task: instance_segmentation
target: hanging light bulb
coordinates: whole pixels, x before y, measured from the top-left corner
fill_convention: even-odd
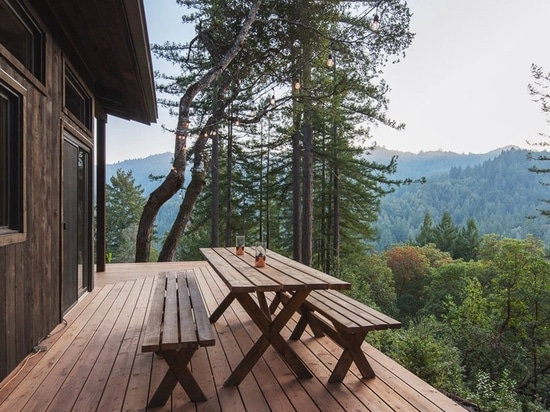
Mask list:
[[[378,31],[380,24],[380,20],[378,14],[375,14],[373,19],[372,26],[371,26],[373,31]]]
[[[333,67],[334,63],[333,57],[331,53],[329,53],[327,61],[327,65],[329,68]]]
[[[294,83],[294,87],[296,90],[300,90],[301,86],[300,81],[299,79],[296,79]]]
[[[275,105],[276,100],[275,97],[274,90],[271,98],[270,100],[270,104],[272,105]]]
[[[238,126],[240,125],[240,122],[238,117],[235,121],[235,125]]]

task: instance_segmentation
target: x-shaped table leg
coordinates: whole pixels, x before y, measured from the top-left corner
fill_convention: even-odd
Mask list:
[[[280,334],[281,330],[304,301],[309,293],[309,290],[305,290],[296,292],[273,320],[272,320],[252,298],[249,293],[234,293],[235,297],[262,332],[262,336],[257,341],[225,382],[223,386],[238,386],[271,344],[287,364],[291,368],[298,378],[311,378],[312,374]]]
[[[206,401],[207,399],[193,376],[189,370],[188,365],[197,347],[193,347],[180,350],[169,350],[161,351],[162,355],[168,364],[169,368],[150,401],[148,407],[155,407],[163,406],[168,399],[177,383],[179,382],[189,397],[192,402]]]

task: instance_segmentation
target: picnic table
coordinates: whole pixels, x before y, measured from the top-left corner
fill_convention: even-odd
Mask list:
[[[233,301],[237,300],[261,331],[261,335],[224,383],[224,386],[238,386],[271,344],[281,357],[298,378],[311,378],[312,374],[304,363],[279,333],[295,312],[301,307],[312,290],[340,290],[352,288],[349,283],[336,278],[271,251],[267,251],[266,267],[256,268],[253,248],[245,248],[244,255],[236,255],[234,248],[201,248],[200,251],[229,289],[229,293],[210,317],[210,322],[215,323]],[[265,296],[265,292],[288,293],[288,298],[277,314],[272,314]],[[252,298],[252,294],[256,294],[257,299]]]

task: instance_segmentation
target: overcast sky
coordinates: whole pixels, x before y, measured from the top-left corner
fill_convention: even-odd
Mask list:
[[[435,150],[454,151],[460,153],[482,153],[509,145],[528,147],[526,141],[537,141],[539,132],[550,133],[550,128],[538,104],[533,102],[527,91],[527,85],[531,82],[530,67],[532,63],[542,66],[546,73],[550,71],[550,0],[412,0],[408,2],[412,14],[411,31],[416,34],[413,43],[399,63],[386,67],[384,76],[391,88],[389,114],[395,120],[406,124],[405,130],[397,132],[384,127],[375,128],[372,132],[374,141],[380,146],[398,150],[415,152]],[[176,119],[170,117],[159,108],[160,116],[157,125],[147,126],[110,117],[107,126],[108,139],[107,162],[112,163],[130,158],[137,158],[174,150],[173,134],[162,132],[160,124],[175,127]],[[144,0],[150,43],[161,43],[167,40],[187,42],[190,35],[179,22],[183,9],[173,0]],[[161,69],[160,62],[153,61],[154,69]]]

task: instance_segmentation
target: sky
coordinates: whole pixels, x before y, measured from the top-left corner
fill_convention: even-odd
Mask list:
[[[532,80],[530,68],[533,63],[543,67],[545,72],[550,72],[550,0],[409,0],[408,4],[412,14],[411,30],[416,36],[400,62],[386,66],[382,76],[390,86],[388,116],[398,122],[406,124],[405,130],[398,131],[382,126],[372,129],[371,134],[377,145],[396,150],[414,152],[440,150],[461,153],[483,153],[510,145],[528,148],[528,142],[540,141],[539,133],[550,133],[550,126],[538,103],[534,102],[526,87]],[[110,117],[107,126],[107,163],[113,163],[127,159],[145,157],[152,154],[174,151],[174,135],[162,130],[161,124],[174,128],[177,121],[159,106],[159,120],[150,126]],[[187,42],[193,34],[180,23],[183,10],[174,0],[144,0],[150,43],[162,43],[167,40]],[[153,59],[153,69],[164,71],[171,70],[167,63]]]

